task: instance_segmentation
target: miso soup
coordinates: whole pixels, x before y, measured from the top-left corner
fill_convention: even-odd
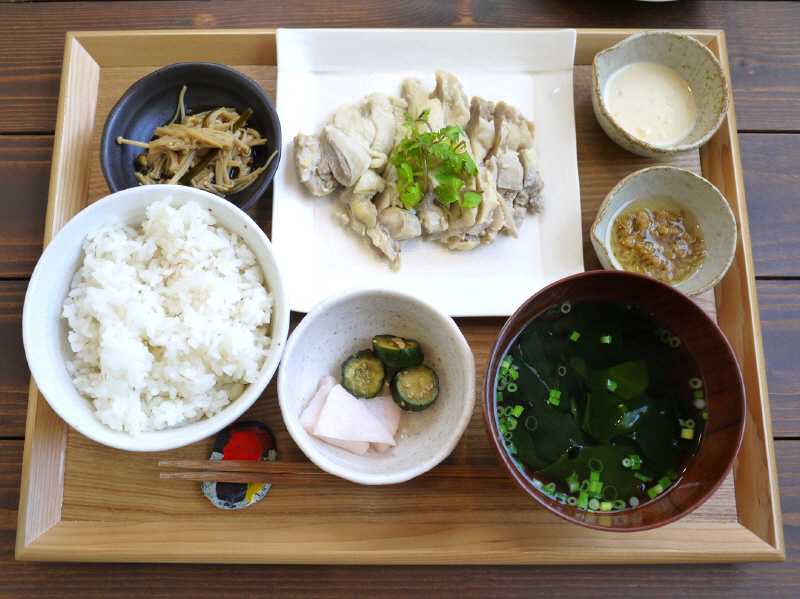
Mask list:
[[[704,381],[694,359],[681,341],[644,308],[632,303],[601,299],[585,299],[553,306],[536,316],[509,346],[495,382],[495,406],[498,423],[508,453],[539,490],[561,501],[585,510],[609,511],[633,508],[664,493],[677,481],[702,442],[707,417]]]

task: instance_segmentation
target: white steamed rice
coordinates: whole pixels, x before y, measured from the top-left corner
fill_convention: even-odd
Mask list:
[[[211,214],[193,201],[175,209],[170,196],[149,206],[145,221],[138,230],[123,225],[118,219],[109,222],[83,240],[84,262],[74,277],[62,311],[70,326],[69,341],[76,358],[66,363],[78,392],[92,399],[98,418],[110,428],[135,435],[141,431],[159,430],[192,422],[219,412],[242,393],[245,385],[255,381],[270,347],[269,326],[272,309],[272,296],[265,288],[262,273],[253,254],[236,234],[216,225]]]

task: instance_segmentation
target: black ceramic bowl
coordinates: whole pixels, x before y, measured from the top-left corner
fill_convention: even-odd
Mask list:
[[[182,86],[187,86],[184,102],[188,112],[196,112],[223,106],[235,108],[240,114],[249,108],[254,112],[246,123],[267,138],[267,143],[255,151],[254,169],[263,166],[274,151],[278,153],[267,168],[252,185],[237,193],[227,196],[228,200],[243,210],[250,208],[264,193],[271,182],[280,161],[281,135],[279,119],[271,101],[259,85],[241,73],[228,67],[211,63],[178,63],[160,69],[141,79],[128,89],[110,111],[103,130],[100,143],[100,162],[102,171],[111,193],[139,185],[135,175],[135,160],[142,149],[133,145],[115,143],[118,135],[130,140],[146,142],[151,140],[157,127],[168,123],[174,115]]]

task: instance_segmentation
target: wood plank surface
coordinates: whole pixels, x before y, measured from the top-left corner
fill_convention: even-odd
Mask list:
[[[768,378],[773,425],[774,438],[800,438],[800,359],[797,352],[800,347],[800,281],[759,281],[757,285],[764,347]]]
[[[48,192],[48,187],[53,140],[52,136],[1,136],[0,141],[0,180],[3,184],[0,196],[0,239],[0,277],[30,277],[41,252]],[[25,180],[23,186],[18,183]]]
[[[50,133],[54,130],[56,105],[65,32],[70,30],[231,28],[324,26],[329,27],[519,27],[726,28],[731,62],[733,91],[741,130],[800,130],[800,39],[792,27],[800,20],[800,5],[794,2],[691,1],[658,4],[628,1],[621,11],[617,0],[603,0],[576,3],[563,0],[463,1],[399,0],[339,2],[333,11],[326,0],[307,0],[303,2],[271,2],[268,8],[259,0],[218,0],[211,2],[158,1],[157,19],[145,2],[82,2],[54,3],[0,4],[0,132],[28,131]],[[24,28],[30,22],[37,23],[34,31]]]
[[[30,374],[25,357],[22,339],[22,308],[28,281],[0,281],[0,373],[0,434],[0,438],[20,438],[24,436]]]
[[[598,597],[697,595],[698,588],[708,597],[792,597],[798,585],[797,573],[800,568],[800,474],[795,466],[800,460],[800,441],[780,441],[776,443],[788,558],[787,564],[763,564],[652,566],[519,567],[487,566],[480,567],[306,566],[148,564],[103,564],[14,562],[13,550],[19,495],[22,441],[0,441],[0,573],[0,598],[82,597],[86,599],[116,597],[191,597],[195,599],[228,596],[243,589],[277,598],[303,598],[321,595],[330,599],[379,596],[387,599],[417,597],[506,598],[511,599],[535,596],[572,597],[584,595]]]
[[[739,136],[745,183],[753,256],[757,275],[769,277],[800,277],[800,198],[797,193],[800,188],[800,135],[745,134]]]

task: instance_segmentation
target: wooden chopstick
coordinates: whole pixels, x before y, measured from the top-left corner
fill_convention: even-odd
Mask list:
[[[164,468],[173,468],[187,470],[202,470],[202,472],[160,472],[160,478],[169,479],[239,483],[261,483],[295,485],[347,485],[353,483],[328,473],[311,463],[221,460],[160,460],[158,466]],[[436,486],[474,486],[474,484],[504,484],[509,480],[498,466],[461,466],[441,465],[419,476],[429,484],[436,482]]]

